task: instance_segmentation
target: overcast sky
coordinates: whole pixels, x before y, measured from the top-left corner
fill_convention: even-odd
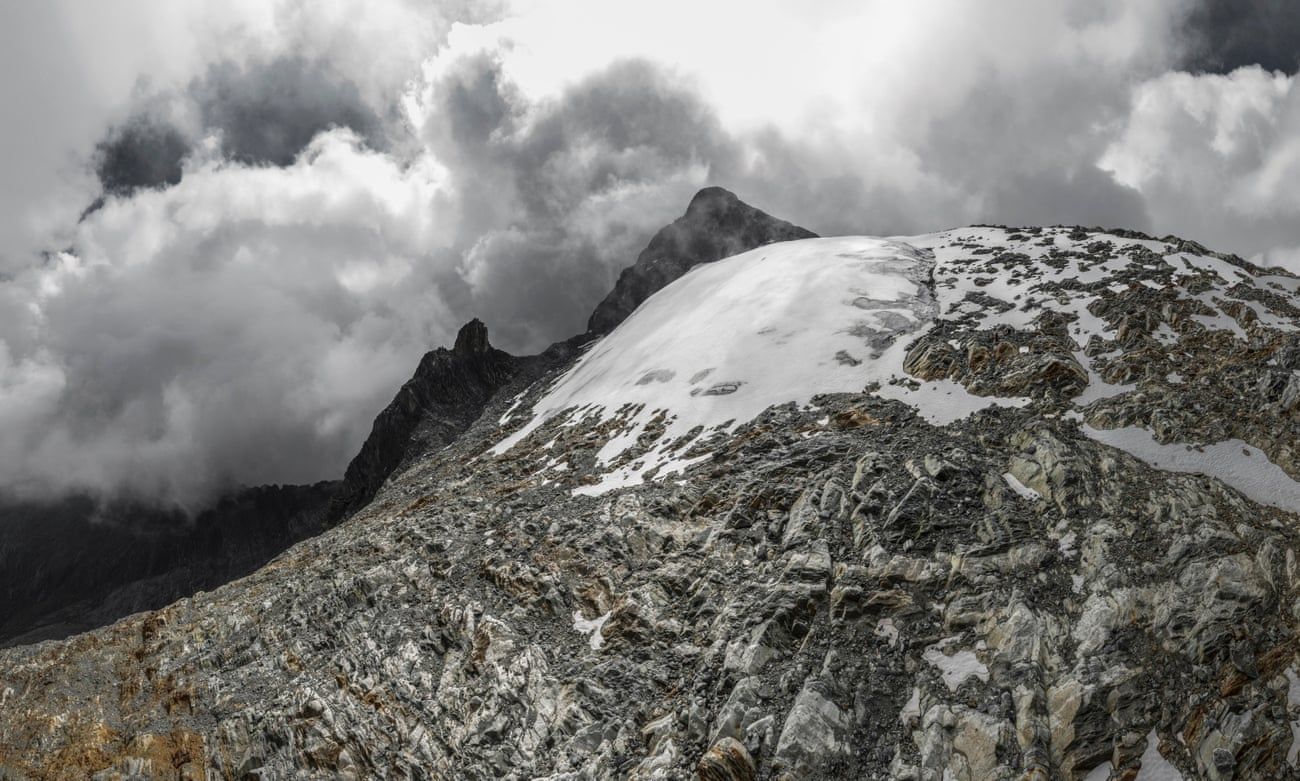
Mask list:
[[[759,207],[824,234],[908,234],[978,222],[1101,225],[1179,234],[1225,251],[1300,270],[1300,16],[1283,0],[1069,0],[740,2],[569,0],[227,0],[205,3],[170,0],[0,0],[0,431],[0,487],[38,495],[74,490],[125,491],[193,506],[230,483],[300,482],[337,476],[424,350],[450,343],[459,324],[478,315],[500,347],[523,354],[580,331],[588,314],[655,229],[677,216],[698,187],[720,183]]]

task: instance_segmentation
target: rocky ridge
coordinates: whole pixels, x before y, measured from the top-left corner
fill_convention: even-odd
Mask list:
[[[331,501],[330,521],[336,523],[369,503],[388,476],[406,459],[417,457],[427,450],[448,445],[480,415],[489,398],[515,375],[524,361],[491,346],[486,326],[475,318],[460,329],[452,348],[432,350],[422,358],[412,378],[399,390],[394,399],[376,418],[371,433],[347,468],[342,485]]]
[[[769,407],[756,417],[692,433],[682,470],[660,475],[647,459],[672,417],[616,408],[536,417],[538,402],[591,351],[559,346],[488,393],[482,413],[444,446],[404,460],[366,506],[339,526],[298,544],[247,578],[70,640],[0,651],[0,778],[529,778],[1264,779],[1300,777],[1299,507],[1289,502],[1300,407],[1300,279],[1173,239],[1082,229],[975,228],[893,240],[930,259],[931,318],[899,344],[897,373],[862,388]],[[615,469],[641,469],[643,482],[588,491]],[[868,336],[850,359],[866,367],[877,352]]]

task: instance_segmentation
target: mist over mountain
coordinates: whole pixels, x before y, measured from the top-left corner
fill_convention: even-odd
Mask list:
[[[86,492],[196,511],[237,486],[336,478],[365,438],[371,421],[431,345],[451,344],[459,325],[476,316],[493,325],[495,342],[514,354],[532,353],[579,330],[625,264],[700,186],[717,183],[818,234],[904,234],[979,222],[1106,225],[1180,235],[1269,264],[1294,265],[1297,194],[1288,142],[1295,128],[1291,16],[1278,4],[1223,5],[1208,2],[924,4],[905,14],[875,3],[750,9],[741,36],[726,5],[609,9],[598,3],[364,3],[340,0],[307,8],[294,3],[132,5],[112,12],[55,3],[6,10],[3,55],[9,73],[42,72],[44,88],[24,78],[4,79],[5,101],[23,107],[6,126],[0,237],[0,485],[28,500]]]

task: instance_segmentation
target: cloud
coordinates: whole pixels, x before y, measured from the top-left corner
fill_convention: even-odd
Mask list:
[[[189,152],[192,142],[174,127],[149,116],[135,116],[125,124],[110,131],[109,136],[97,145],[95,157],[95,172],[106,194],[121,196],[143,188],[162,187],[179,183],[182,172],[182,161]]]
[[[1292,74],[1300,64],[1300,14],[1291,0],[1203,0],[1192,6],[1185,20],[1186,47],[1183,68],[1194,72],[1227,73],[1242,67],[1257,65],[1267,70],[1277,70]]]
[[[130,128],[136,116],[162,117],[189,139],[198,130],[158,101],[159,96],[177,95],[215,68],[230,68],[235,75],[298,60],[306,65],[298,87],[313,79],[356,87],[364,106],[386,121],[407,81],[446,35],[454,21],[481,22],[501,12],[495,2],[450,2],[431,5],[423,0],[316,0],[232,0],[216,4],[194,0],[124,0],[110,4],[88,4],[71,0],[51,0],[39,3],[6,3],[0,10],[0,103],[7,109],[0,162],[0,274],[29,265],[45,251],[66,246],[83,211],[102,189],[93,169],[97,144],[114,141],[111,127]]]
[[[23,404],[0,453],[6,484],[35,491],[70,487],[127,492],[187,504],[235,483],[310,481],[340,470],[366,430],[377,400],[391,393],[426,347],[455,327],[419,265],[447,230],[437,222],[441,172],[433,165],[398,167],[347,131],[335,130],[319,137],[287,168],[249,167],[219,160],[192,161],[178,185],[109,201],[80,225],[76,255],[65,254],[15,280],[30,294],[26,321],[7,329],[4,394]]]
[[[1141,194],[1161,231],[1189,237],[1248,256],[1255,256],[1267,264],[1285,263],[1299,270],[1300,238],[1295,229],[1300,212],[1300,93],[1294,76],[1272,73],[1252,65],[1225,75],[1171,73],[1149,80],[1134,91],[1131,109],[1123,128],[1102,157],[1102,164],[1117,179]]]
[[[363,98],[356,84],[332,71],[328,64],[309,62],[298,56],[283,56],[264,62],[258,61],[241,64],[226,60],[214,64],[182,88],[137,101],[137,111],[121,125],[113,128],[96,147],[94,169],[106,195],[125,196],[137,189],[169,186],[180,182],[185,158],[203,146],[215,147],[232,160],[252,165],[288,166],[321,133],[334,128],[348,128],[374,149],[388,146],[382,121]]]
[[[193,507],[230,485],[266,482],[304,482],[339,474],[368,431],[371,420],[427,349],[449,342],[460,324],[476,314],[492,323],[494,341],[520,353],[581,330],[589,309],[608,289],[617,271],[708,177],[706,158],[726,156],[731,146],[705,105],[646,63],[621,63],[571,86],[552,100],[531,102],[508,83],[493,52],[455,50],[436,66],[409,105],[420,152],[405,159],[374,148],[351,129],[333,128],[318,134],[289,166],[256,165],[234,158],[222,145],[199,146],[185,157],[176,183],[109,197],[80,223],[70,250],[0,286],[30,303],[25,316],[6,328],[11,394],[24,400],[9,450],[0,449],[0,482],[30,494],[89,489]]]
[[[331,72],[328,64],[307,61],[296,55],[241,67],[225,62],[212,66],[202,80],[188,88],[189,95],[198,105],[204,130],[220,132],[223,149],[230,157],[241,162],[287,165],[321,132],[337,127],[349,128],[373,147],[382,148],[385,144],[380,119],[363,100],[360,91],[354,83]]]
[[[423,351],[447,343],[470,316],[486,320],[498,345],[523,354],[580,331],[590,310],[656,229],[679,214],[697,187],[719,183],[772,213],[823,233],[907,234],[977,222],[1098,224],[1186,234],[1212,246],[1283,260],[1299,256],[1294,77],[1253,68],[1196,74],[1175,71],[1201,57],[1209,0],[916,3],[835,0],[810,7],[665,1],[640,7],[585,0],[466,3],[250,1],[226,5],[128,3],[112,14],[55,3],[9,10],[0,30],[0,65],[43,69],[48,95],[17,79],[0,79],[5,104],[31,106],[6,140],[0,207],[0,320],[0,485],[38,495],[80,488],[194,506],[234,483],[303,482],[337,475]],[[1254,55],[1224,43],[1215,55],[1225,62]],[[67,41],[59,57],[25,39]]]
[[[465,286],[463,307],[488,322],[501,345],[518,350],[538,350],[555,339],[581,331],[589,311],[657,228],[681,211],[692,193],[708,179],[710,163],[736,152],[706,105],[645,61],[623,61],[577,82],[553,98],[531,101],[508,79],[499,50],[472,46],[451,50],[428,65],[426,85],[408,103],[417,132],[431,155],[447,166],[457,184],[459,272]]]

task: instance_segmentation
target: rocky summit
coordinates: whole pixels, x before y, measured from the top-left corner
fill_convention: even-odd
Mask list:
[[[525,359],[494,351],[482,324],[471,324],[453,349],[432,353],[380,422],[342,497],[341,521],[241,579],[72,638],[0,650],[0,778],[137,779],[911,779],[917,781],[1300,778],[1300,278],[1181,240],[1094,229],[973,227],[914,237],[819,239],[711,189],[649,247],[594,316],[589,333]]]

